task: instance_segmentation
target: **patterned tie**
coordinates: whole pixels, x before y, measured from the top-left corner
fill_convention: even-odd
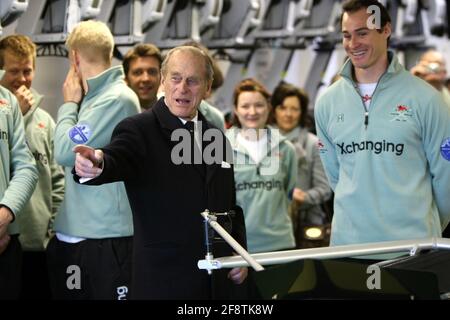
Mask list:
[[[190,134],[191,138],[191,158],[192,164],[201,165],[203,164],[201,153],[198,142],[196,141],[195,132],[195,123],[192,121],[188,121],[184,124],[184,128],[188,130]]]
[[[184,128],[186,128],[191,134],[192,136],[194,133],[194,122],[192,121],[188,121],[184,124]]]

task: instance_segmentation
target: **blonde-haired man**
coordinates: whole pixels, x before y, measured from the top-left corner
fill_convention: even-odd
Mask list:
[[[82,53],[83,57],[89,62],[98,64],[102,66],[106,69],[110,67],[111,63],[114,46],[114,39],[108,27],[103,23],[99,21],[89,20],[81,23],[72,31],[67,40],[66,43],[67,48],[73,53],[78,54]]]
[[[35,159],[39,175],[39,179],[31,198],[17,219],[20,227],[20,234],[19,239],[23,250],[22,285],[22,298],[50,298],[50,292],[45,253],[45,249],[52,235],[52,225],[55,215],[64,196],[64,174],[62,168],[55,161],[53,151],[53,139],[55,123],[52,117],[40,107],[44,98],[31,87],[35,75],[36,47],[29,37],[22,35],[10,35],[0,40],[0,68],[6,72],[0,82],[0,84],[16,95],[24,121],[27,144]]]
[[[47,249],[52,291],[55,299],[126,299],[129,287],[131,259],[131,249],[133,232],[131,210],[123,183],[119,182],[101,186],[90,187],[78,184],[71,179],[66,179],[66,194],[55,221],[56,237],[52,239]],[[76,155],[71,151],[76,144],[84,144],[95,148],[107,144],[110,140],[114,126],[123,119],[139,112],[139,102],[136,95],[125,83],[122,66],[111,67],[114,43],[112,34],[103,22],[85,21],[78,24],[68,38],[66,44],[69,51],[70,68],[63,87],[64,103],[59,109],[55,135],[55,156],[58,163],[65,167],[66,172],[69,176]]]

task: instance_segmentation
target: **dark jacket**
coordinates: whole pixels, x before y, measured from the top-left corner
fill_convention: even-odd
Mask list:
[[[176,129],[183,127],[182,123],[176,116],[172,115],[161,98],[151,110],[125,119],[117,125],[113,133],[111,143],[103,149],[104,155],[104,168],[101,175],[87,183],[95,185],[118,181],[124,181],[132,211],[134,224],[133,267],[131,297],[135,299],[204,299],[211,298],[211,279],[207,272],[197,268],[197,262],[205,257],[205,250],[202,212],[207,208],[211,211],[222,212],[235,208],[235,192],[233,167],[225,168],[220,164],[205,164],[193,165],[185,164],[175,165],[171,159],[171,150],[178,142],[171,142],[171,133]],[[242,212],[234,217],[232,235],[245,247],[245,229]],[[226,281],[227,288],[221,288],[212,297],[226,298],[232,281]],[[214,252],[214,256],[232,255],[231,247],[223,246]],[[200,112],[199,114],[204,131],[210,127]],[[224,145],[229,143],[224,137]],[[225,274],[230,270],[221,270]]]

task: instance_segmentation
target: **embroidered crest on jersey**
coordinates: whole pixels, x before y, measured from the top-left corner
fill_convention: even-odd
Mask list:
[[[37,125],[38,128],[41,129],[45,129],[46,128],[45,123],[41,122],[40,121]]]
[[[83,144],[87,142],[91,136],[92,132],[88,124],[78,124],[70,129],[69,132],[69,136],[72,141],[78,144]]]
[[[389,121],[394,121],[407,122],[412,116],[412,112],[411,108],[405,105],[398,105],[391,111],[390,116],[391,114],[391,120]]]
[[[450,161],[450,137],[444,139],[441,144],[440,149],[442,157],[448,161]]]
[[[318,140],[317,145],[317,147],[319,151],[319,153],[324,153],[328,151],[325,146],[321,140]]]
[[[373,96],[369,96],[368,94],[363,95],[365,96],[361,96],[364,103],[369,102],[367,101],[371,101],[372,97]]]
[[[10,104],[8,100],[4,99],[0,99],[0,113],[6,114],[10,114],[12,113],[12,109]]]

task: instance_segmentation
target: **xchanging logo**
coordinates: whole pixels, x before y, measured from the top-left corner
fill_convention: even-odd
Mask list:
[[[272,180],[270,181],[258,181],[246,182],[238,183],[236,186],[236,191],[250,190],[255,189],[265,189],[266,191],[270,191],[273,189],[277,189],[282,190],[282,181]]]
[[[9,138],[8,132],[0,129],[0,140],[5,140],[6,142]]]
[[[354,153],[361,151],[372,151],[376,154],[380,154],[384,152],[391,152],[398,156],[402,155],[404,150],[404,144],[402,143],[396,144],[391,142],[387,142],[385,139],[381,141],[370,141],[352,142],[346,145],[343,143],[337,143],[337,145],[340,149],[342,155]]]

